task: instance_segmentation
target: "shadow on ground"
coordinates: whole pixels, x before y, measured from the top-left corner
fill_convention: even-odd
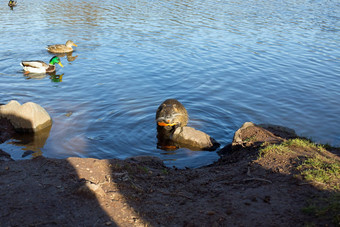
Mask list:
[[[242,143],[230,145],[220,151],[221,157],[219,161],[211,165],[197,169],[175,169],[166,167],[160,159],[152,157],[137,157],[124,160],[102,160],[86,158],[69,158],[65,160],[47,159],[42,157],[31,160],[0,161],[0,222],[5,226],[72,226],[272,226],[290,226],[319,225],[335,226],[339,225],[339,198],[339,177],[335,177],[332,182],[320,183],[306,180],[297,169],[308,155],[317,154],[339,163],[339,157],[328,152],[298,147],[291,147],[294,152],[280,153],[270,152],[265,157],[261,151],[261,143],[256,143],[260,140],[281,143],[287,139],[272,130],[261,131],[258,127],[241,132]],[[329,206],[330,201],[335,202],[335,208]],[[327,212],[321,212],[324,205]]]

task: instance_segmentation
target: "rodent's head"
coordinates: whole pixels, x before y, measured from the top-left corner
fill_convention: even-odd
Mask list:
[[[179,111],[178,108],[176,104],[170,104],[162,103],[164,104],[160,105],[157,111],[156,119],[158,126],[162,126],[166,128],[166,129],[173,126],[180,126],[181,123],[178,117],[182,115]]]

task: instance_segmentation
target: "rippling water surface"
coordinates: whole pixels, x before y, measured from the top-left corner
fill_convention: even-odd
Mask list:
[[[25,150],[37,151],[48,157],[62,158],[73,156],[103,158],[123,158],[139,155],[155,155],[164,160],[168,166],[195,167],[211,163],[219,158],[215,152],[180,149],[170,153],[157,149],[156,129],[154,119],[157,106],[167,98],[176,98],[185,105],[190,117],[189,126],[204,131],[216,139],[223,146],[231,142],[234,132],[246,121],[277,124],[293,128],[300,135],[308,137],[318,142],[340,146],[340,2],[336,0],[210,1],[176,0],[172,1],[128,0],[105,1],[103,5],[97,5],[98,1],[87,0],[63,1],[33,1],[19,1],[17,8],[10,9],[4,1],[0,7],[0,103],[6,103],[13,99],[23,103],[30,101],[38,103],[48,111],[54,121],[48,137],[24,144],[19,138],[0,145],[0,149],[7,151],[16,159],[21,159]],[[19,65],[21,60],[43,60],[48,62],[52,56],[44,49],[48,44],[64,43],[69,39],[73,40],[78,46],[73,54],[61,58],[64,68],[57,67],[57,76],[24,76]]]

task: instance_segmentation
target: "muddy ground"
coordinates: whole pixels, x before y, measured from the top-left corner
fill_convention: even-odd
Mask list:
[[[259,159],[259,144],[279,143],[296,135],[279,132],[276,128],[248,127],[241,135],[243,143],[233,144],[220,150],[221,159],[210,166],[194,169],[176,169],[167,167],[156,157],[137,157],[124,160],[111,159],[103,160],[83,158],[54,159],[39,157],[31,160],[9,161],[0,161],[0,226],[335,226],[339,225],[332,216],[324,215],[319,216],[304,212],[311,201],[321,197],[328,198],[337,192],[324,185],[319,185],[300,178],[295,167],[299,156],[308,155],[305,150],[296,148],[295,152],[288,155],[273,154],[268,157]],[[339,161],[338,150],[325,154]]]

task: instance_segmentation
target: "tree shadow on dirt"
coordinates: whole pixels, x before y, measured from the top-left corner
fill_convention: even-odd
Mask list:
[[[128,159],[123,162],[109,160],[111,180],[120,194],[126,201],[126,208],[134,211],[133,219],[126,219],[135,225],[168,226],[288,226],[322,225],[335,226],[339,225],[339,188],[340,184],[339,176],[334,178],[332,183],[323,183],[307,180],[298,168],[303,164],[307,157],[316,154],[328,160],[339,158],[329,152],[291,146],[292,152],[284,153],[274,152],[266,157],[260,157],[261,144],[265,143],[278,145],[283,142],[298,137],[278,128],[264,128],[255,126],[242,132],[242,143],[227,146],[219,161],[209,166],[196,169],[185,169],[167,168],[159,159],[151,157],[137,157]],[[330,201],[336,202],[332,206],[328,206]]]
[[[196,169],[179,169],[166,167],[160,159],[153,157],[136,157],[123,160],[102,160],[87,158],[50,159],[41,157],[30,160],[0,162],[0,196],[1,200],[0,221],[4,226],[82,226],[263,226],[321,225],[338,226],[338,220],[339,189],[334,190],[324,185],[311,182],[300,176],[296,168],[312,150],[297,149],[292,153],[270,153],[264,158],[259,158],[261,146],[254,140],[254,134],[244,130],[242,142],[235,150],[233,145],[227,146],[221,154],[220,160],[211,165]],[[269,133],[261,134],[258,128],[254,129],[257,139],[266,138],[273,139]],[[325,205],[326,212],[322,213],[322,205]]]
[[[79,179],[76,169],[66,160],[46,159],[41,157],[30,160],[0,162],[0,188],[1,194],[0,221],[2,226],[102,226],[109,222],[110,218],[103,210],[98,202],[94,193],[87,189],[86,183],[83,179]]]
[[[62,159],[49,159],[42,157],[34,158],[30,160],[23,160],[13,161],[10,154],[0,150],[0,226],[103,226],[108,225],[115,226],[115,223],[110,221],[111,219],[101,207],[97,200],[95,193],[89,189],[86,184],[86,180],[79,178],[76,168],[70,164],[68,160]],[[7,119],[0,119],[0,144],[12,138],[12,142],[24,147],[29,151],[35,152],[42,148],[49,134],[50,127],[35,133],[18,133]]]

